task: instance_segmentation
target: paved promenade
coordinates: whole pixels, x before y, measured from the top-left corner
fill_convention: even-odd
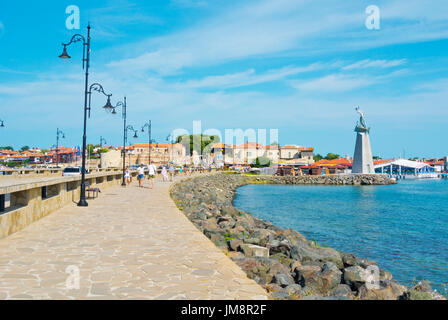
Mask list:
[[[136,183],[127,188],[114,187],[104,190],[97,199],[89,201],[89,208],[80,208],[73,204],[65,207],[0,241],[0,299],[266,299],[266,292],[253,281],[200,232],[188,220],[176,207],[169,196],[169,183],[156,182],[156,189],[138,188]],[[77,273],[79,269],[79,289],[77,285]]]

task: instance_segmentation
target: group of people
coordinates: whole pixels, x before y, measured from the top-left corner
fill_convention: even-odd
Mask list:
[[[195,170],[193,167],[180,167],[177,171],[173,164],[171,164],[162,166],[161,171],[162,181],[164,182],[173,181],[176,175],[182,176],[184,175],[191,176]],[[137,169],[137,178],[139,183],[139,187],[143,187],[143,183],[145,176],[145,170],[147,169],[148,173],[149,187],[151,190],[154,186],[154,181],[156,177],[157,173],[157,168],[152,162],[147,165],[141,164]],[[130,168],[126,167],[125,173],[125,177],[126,185],[129,185],[132,181],[132,177]],[[207,170],[211,172],[211,167]],[[200,171],[204,171],[207,169],[203,169]]]
[[[145,169],[149,170],[148,171],[149,189],[152,189],[154,186],[154,181],[156,177],[157,173],[157,167],[152,163],[145,165],[141,164],[137,169],[137,178],[139,185],[139,187],[143,187],[143,183],[145,176]],[[175,173],[175,169],[173,165],[168,166],[170,167],[163,166],[161,173],[164,182],[170,181],[174,181],[173,180]],[[132,182],[132,177],[130,168],[126,166],[125,175],[125,180],[127,186]]]

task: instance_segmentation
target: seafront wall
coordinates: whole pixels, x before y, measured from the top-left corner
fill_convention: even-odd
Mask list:
[[[188,179],[174,185],[171,189],[171,195],[176,204],[196,227],[200,230],[246,272],[249,277],[258,283],[275,299],[372,299],[376,300],[419,299],[444,299],[443,296],[433,291],[427,282],[422,282],[409,289],[393,280],[390,273],[378,267],[375,262],[327,247],[321,247],[294,230],[280,228],[268,222],[263,221],[237,209],[233,205],[235,190],[240,186],[248,184],[324,184],[347,185],[377,185],[392,184],[396,182],[382,175],[355,175],[288,177],[256,176],[223,173],[202,177]]]
[[[81,180],[81,176],[63,177],[45,177],[23,179],[7,178],[0,180],[0,239],[18,231],[64,206],[79,201]],[[108,187],[117,185],[122,182],[122,173],[118,169],[105,172],[100,172],[86,175],[86,180],[90,185],[91,188],[98,188],[102,190]],[[9,207],[7,201],[7,195],[9,199]]]

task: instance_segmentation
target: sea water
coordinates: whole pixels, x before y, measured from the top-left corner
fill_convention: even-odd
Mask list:
[[[446,294],[444,283],[448,283],[448,180],[401,180],[397,185],[371,186],[259,185],[249,185],[238,188],[234,204],[237,208],[280,227],[293,229],[322,246],[326,245],[345,252],[354,253],[356,256],[376,261],[380,267],[392,273],[395,280],[409,286],[421,279],[429,280],[433,287]]]

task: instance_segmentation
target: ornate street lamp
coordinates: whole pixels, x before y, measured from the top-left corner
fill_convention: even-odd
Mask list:
[[[72,36],[71,40],[67,43],[63,43],[63,51],[59,58],[64,59],[69,59],[71,58],[67,52],[67,47],[73,43],[82,41],[83,45],[83,70],[85,66],[85,81],[84,104],[84,115],[83,138],[82,161],[82,175],[81,186],[80,201],[78,202],[78,206],[88,206],[85,196],[85,183],[86,161],[86,133],[87,115],[87,111],[89,111],[89,119],[90,117],[90,105],[92,89],[93,90],[100,92],[104,94],[108,97],[107,102],[104,108],[107,109],[113,108],[110,102],[110,95],[106,95],[101,85],[97,84],[92,84],[89,90],[88,81],[90,62],[90,28],[91,30],[90,23],[87,28],[87,40],[82,34],[76,34]]]
[[[145,128],[148,128],[149,144],[148,149],[149,155],[148,153],[149,161],[149,165],[151,162],[151,145],[152,141],[151,137],[152,131],[152,123],[150,119],[149,122],[145,123],[142,127],[141,132],[143,133],[145,132]]]
[[[65,134],[58,128],[57,127],[56,142],[57,140],[56,147],[56,167],[58,168],[59,161],[58,154],[59,140],[60,138],[65,139]]]
[[[122,176],[123,174],[122,186],[126,186],[125,176],[126,160],[126,151],[127,135],[128,131],[134,131],[134,135],[133,138],[136,139],[138,138],[137,134],[137,130],[136,130],[130,125],[126,126],[127,114],[127,102],[126,97],[124,97],[124,101],[119,101],[113,109],[111,110],[112,114],[117,114],[116,109],[120,107],[122,108],[123,130],[123,152],[122,150],[123,158],[123,165],[122,172],[123,170]],[[130,162],[130,153],[129,155],[129,164]]]
[[[127,131],[131,130],[135,131],[134,138],[137,138],[137,133],[132,126],[126,126],[127,114],[127,102],[126,97],[124,97],[124,101],[119,101],[113,109],[111,110],[112,114],[117,114],[116,109],[120,107],[122,108],[123,130],[123,164],[122,173],[123,175],[122,186],[126,186],[125,176],[126,158],[126,151]]]

